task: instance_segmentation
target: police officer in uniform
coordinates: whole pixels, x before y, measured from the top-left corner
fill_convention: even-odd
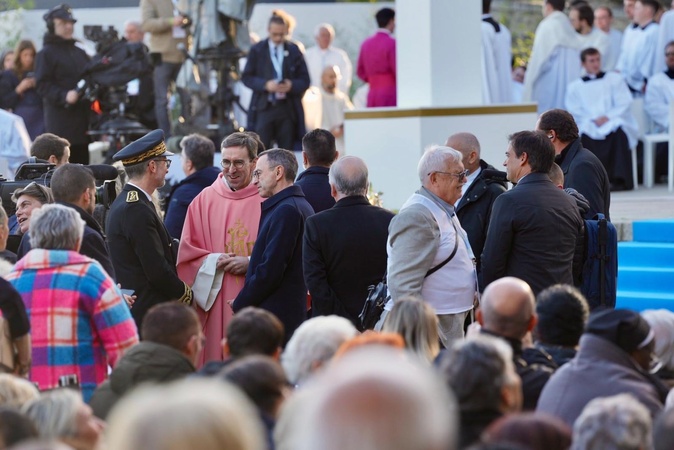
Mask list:
[[[192,303],[192,292],[189,286],[179,279],[176,271],[175,246],[152,202],[151,196],[156,189],[163,186],[171,161],[166,157],[174,155],[166,150],[163,130],[154,130],[124,148],[113,156],[114,161],[122,161],[128,177],[129,181],[114,201],[108,215],[107,230],[111,257],[118,281],[124,289],[133,289],[137,298],[130,311],[139,329],[145,314],[153,305],[170,300],[178,300],[188,304]]]

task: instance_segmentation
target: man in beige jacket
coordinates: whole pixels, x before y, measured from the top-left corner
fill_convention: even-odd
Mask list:
[[[142,17],[142,31],[150,33],[149,47],[155,65],[153,75],[156,119],[159,127],[164,131],[166,139],[171,135],[171,125],[167,109],[168,105],[167,94],[171,84],[176,80],[180,68],[184,60],[184,53],[177,48],[180,43],[186,46],[187,28],[189,20],[180,7],[181,0],[141,0],[140,4]]]

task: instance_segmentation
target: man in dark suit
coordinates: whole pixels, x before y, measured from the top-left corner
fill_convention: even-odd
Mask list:
[[[154,130],[124,148],[113,156],[114,161],[122,161],[129,180],[110,208],[106,226],[112,262],[119,282],[124,289],[133,289],[137,298],[131,310],[139,330],[146,312],[155,304],[173,300],[177,300],[190,304],[192,300],[192,292],[190,287],[178,278],[172,240],[157,212],[151,198],[155,190],[163,185],[171,161],[166,157],[174,154],[167,151],[162,130]]]
[[[98,261],[111,278],[116,279],[115,272],[110,257],[108,246],[101,225],[94,219],[93,214],[96,198],[95,178],[89,169],[85,166],[74,164],[65,164],[56,169],[53,174],[50,184],[55,201],[75,209],[80,215],[85,224],[81,247],[79,252]]]
[[[330,169],[330,187],[332,195],[337,201],[334,207],[313,216],[307,220],[304,236],[303,255],[304,277],[312,299],[312,316],[333,314],[347,318],[358,327],[358,318],[368,291],[368,287],[381,281],[386,271],[388,227],[394,214],[384,209],[369,204],[366,196],[368,185],[368,171],[364,162],[356,156],[346,156],[335,162]]]
[[[286,19],[277,15],[271,15],[268,28],[269,37],[255,45],[249,50],[247,62],[242,75],[242,82],[253,91],[248,114],[248,127],[259,134],[266,148],[271,148],[274,141],[281,148],[299,150],[299,141],[305,133],[305,122],[301,98],[310,84],[310,78],[302,52],[297,45],[287,40],[288,26]]]
[[[472,133],[456,133],[448,138],[445,145],[459,151],[462,155],[462,162],[465,169],[469,171],[466,182],[462,187],[462,195],[455,207],[457,216],[462,227],[466,232],[474,255],[476,259],[476,266],[479,281],[481,277],[481,261],[480,257],[483,250],[493,203],[497,197],[507,190],[505,183],[489,179],[484,177],[484,169],[495,169],[485,161],[480,158],[480,143]]]
[[[336,149],[335,138],[329,131],[322,129],[315,129],[304,136],[302,140],[304,170],[297,178],[295,184],[301,187],[308,201],[316,213],[326,210],[335,205],[335,200],[332,195],[328,175],[331,164],[339,157],[339,153]]]
[[[294,185],[298,164],[293,152],[282,149],[272,149],[259,154],[252,182],[257,186],[260,196],[267,199],[263,202],[258,235],[252,251],[244,285],[235,299],[229,301],[235,313],[248,306],[254,306],[270,311],[280,319],[285,329],[285,344],[289,340],[293,333],[306,318],[307,304],[307,291],[302,272],[302,241],[306,219],[314,213],[300,187]]]
[[[513,189],[500,195],[494,202],[482,258],[482,273],[484,285],[488,286],[490,282],[506,276],[512,276],[522,279],[530,285],[535,294],[553,284],[562,283],[573,285],[574,257],[578,237],[582,234],[583,222],[573,198],[555,186],[547,175],[554,161],[554,149],[545,133],[538,131],[521,131],[510,136],[504,164],[509,181],[517,184]]]
[[[577,125],[572,115],[565,110],[555,109],[544,112],[540,117],[536,125],[536,129],[545,133],[555,149],[555,162],[562,168],[564,175],[564,188],[574,188],[590,202],[590,208],[584,218],[591,219],[598,213],[602,213],[610,220],[609,210],[610,206],[610,184],[608,175],[600,160],[590,151],[583,148]]]

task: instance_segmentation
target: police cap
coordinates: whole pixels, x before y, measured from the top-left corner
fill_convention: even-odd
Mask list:
[[[173,156],[175,153],[168,151],[164,140],[164,133],[161,129],[157,129],[150,132],[141,138],[131,143],[118,152],[113,157],[113,161],[122,161],[124,166],[130,166],[135,165],[160,156]]]

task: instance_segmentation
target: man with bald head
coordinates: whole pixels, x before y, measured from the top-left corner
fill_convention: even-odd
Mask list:
[[[481,273],[481,261],[480,257],[483,249],[490,217],[492,205],[497,197],[506,191],[506,183],[488,178],[484,176],[484,169],[494,170],[495,168],[480,158],[480,143],[474,134],[462,132],[450,136],[446,141],[445,145],[459,151],[462,155],[462,162],[465,169],[469,171],[466,182],[462,187],[462,195],[455,205],[457,217],[467,234],[471,247],[476,258],[476,266],[479,277]]]
[[[476,315],[477,319],[481,326],[481,332],[502,338],[509,343],[513,351],[513,359],[516,370],[522,381],[523,410],[535,410],[541,391],[556,368],[555,364],[550,356],[534,348],[523,349],[522,339],[535,327],[537,320],[534,293],[529,285],[521,279],[513,277],[504,277],[488,285],[483,294],[481,301],[481,306]]]
[[[304,278],[312,298],[312,316],[335,314],[346,318],[356,325],[368,291],[368,286],[377,284],[385,275],[387,258],[386,245],[389,224],[393,216],[389,211],[369,204],[366,196],[368,185],[368,170],[363,160],[354,156],[346,156],[337,160],[329,169],[329,179],[331,195],[337,201],[333,207],[308,218],[304,234],[303,253]]]

